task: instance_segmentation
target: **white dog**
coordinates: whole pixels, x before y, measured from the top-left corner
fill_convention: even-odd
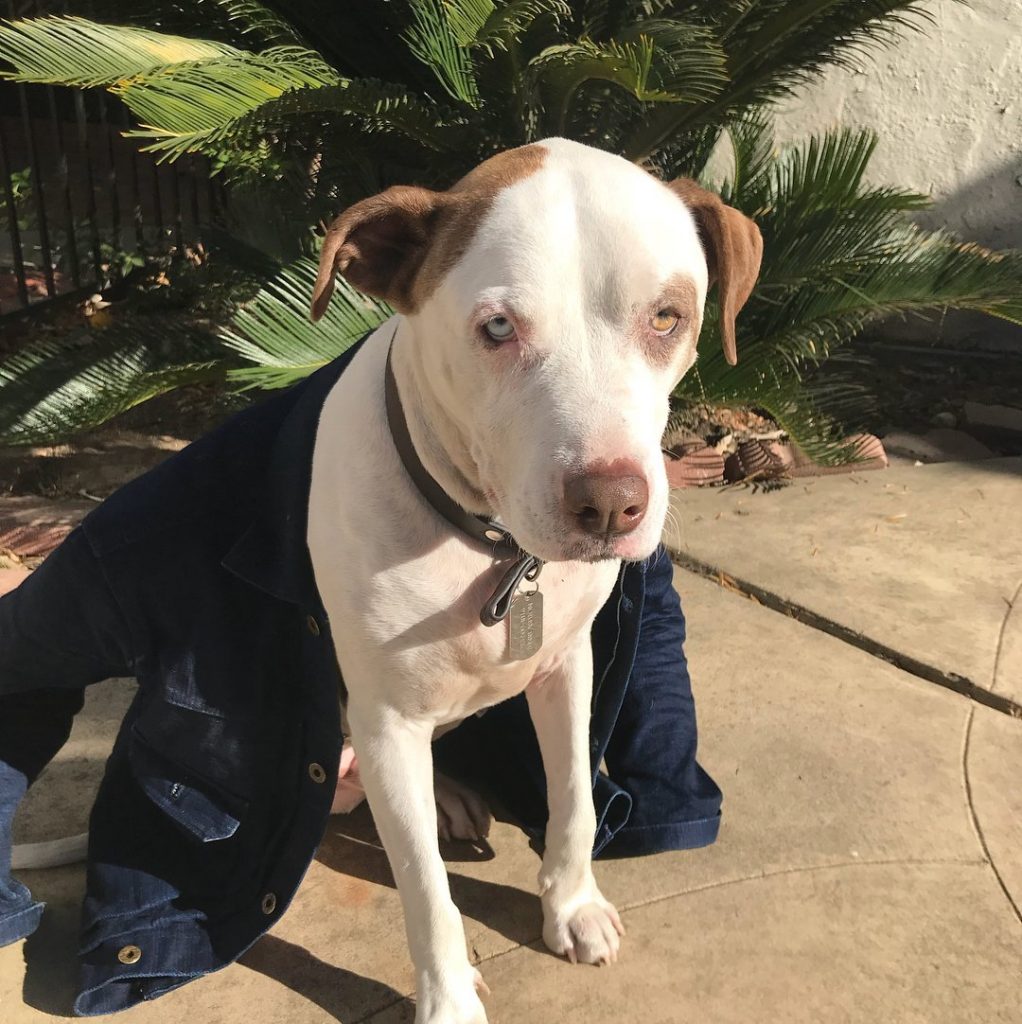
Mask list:
[[[588,748],[592,671],[589,627],[613,587],[620,561],[649,557],[660,537],[669,497],[660,446],[672,389],[693,364],[708,284],[718,281],[724,351],[735,362],[734,318],[753,288],[761,256],[760,234],[751,221],[690,181],[664,184],[624,159],[557,138],[493,156],[446,192],[396,186],[345,211],[326,235],[313,303],[314,319],[324,312],[337,272],[358,289],[389,301],[400,313],[369,337],[325,402],[315,445],[307,537],[317,582],[331,625],[349,694],[348,719],[365,789],[400,892],[417,980],[419,1024],[481,1024],[485,986],[468,959],[461,918],[451,899],[438,844],[430,742],[441,731],[493,704],[525,691],[549,782],[549,818],[539,882],[547,946],[586,964],[614,961],[623,929],[618,914],[596,885],[590,861],[595,827]],[[450,500],[482,521],[483,542],[449,522],[413,479],[415,458]],[[415,452],[399,454],[394,439],[404,428]],[[387,373],[395,383],[388,417]]]

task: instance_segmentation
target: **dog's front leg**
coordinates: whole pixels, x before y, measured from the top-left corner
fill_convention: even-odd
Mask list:
[[[602,964],[616,960],[620,937],[624,932],[618,913],[600,892],[593,875],[591,857],[596,826],[588,745],[592,683],[592,655],[587,633],[556,671],[530,685],[526,692],[531,716],[540,746],[546,777],[549,810],[544,855],[539,880],[544,917],[543,937],[548,948],[575,961]]]
[[[352,699],[348,709],[353,740],[367,797],[402,899],[408,941],[417,981],[416,1024],[486,1024],[486,1016],[478,994],[487,991],[479,973],[468,962],[462,918],[451,898],[445,866],[439,854],[431,751],[432,725],[411,720],[388,708],[362,708]]]

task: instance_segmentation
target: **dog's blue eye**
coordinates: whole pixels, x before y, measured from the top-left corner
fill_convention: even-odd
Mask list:
[[[514,335],[515,331],[514,327],[510,320],[501,316],[496,316],[487,321],[484,325],[484,329],[489,338],[496,342],[503,342],[508,340]]]

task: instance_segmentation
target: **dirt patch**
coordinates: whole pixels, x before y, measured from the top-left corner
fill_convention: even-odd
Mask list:
[[[880,342],[863,342],[850,349],[849,358],[835,359],[820,372],[822,377],[839,374],[859,384],[874,400],[874,406],[862,426],[881,437],[894,433],[926,434],[933,429],[957,429],[985,444],[996,455],[1022,455],[1022,432],[992,429],[970,420],[966,410],[967,403],[1022,408],[1022,356],[1004,353],[962,352]]]

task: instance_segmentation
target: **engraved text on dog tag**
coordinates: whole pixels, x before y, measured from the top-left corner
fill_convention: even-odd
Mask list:
[[[510,660],[526,660],[535,654],[541,647],[543,638],[543,595],[537,590],[516,595],[512,601],[508,618],[509,624],[508,656]]]

